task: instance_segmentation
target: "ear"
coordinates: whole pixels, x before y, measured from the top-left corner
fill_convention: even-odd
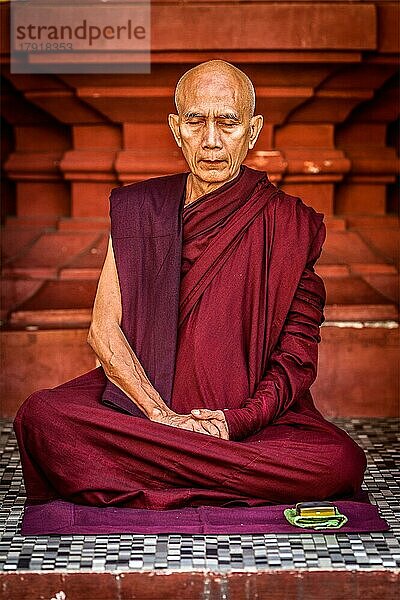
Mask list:
[[[168,117],[168,123],[178,147],[182,147],[179,124],[179,116],[176,114],[169,114]]]
[[[250,123],[250,132],[249,145],[249,149],[253,148],[258,138],[260,132],[263,126],[263,116],[261,115],[256,115],[251,118]]]

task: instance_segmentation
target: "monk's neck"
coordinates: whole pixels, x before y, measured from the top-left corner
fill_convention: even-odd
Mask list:
[[[205,182],[196,177],[193,173],[190,173],[187,179],[186,186],[186,195],[184,204],[186,205],[191,203],[203,196],[207,194],[212,192],[225,184],[233,179],[239,174],[239,169],[233,176],[228,179],[221,182],[211,183]]]

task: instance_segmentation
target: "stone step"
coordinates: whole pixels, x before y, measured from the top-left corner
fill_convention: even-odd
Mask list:
[[[29,326],[84,327],[89,325],[96,291],[99,269],[89,267],[78,269],[71,268],[63,270],[58,280],[42,280],[6,279],[8,293],[3,305],[3,318],[8,318],[8,325],[13,328],[24,328]],[[327,295],[327,304],[325,308],[326,319],[331,321],[342,320],[350,321],[398,319],[398,313],[396,303],[392,296],[398,275],[389,274],[390,280],[380,283],[384,293],[379,290],[377,283],[374,287],[361,276],[337,274],[335,266],[335,276],[324,278]]]
[[[9,325],[13,328],[23,328],[31,326],[42,326],[65,327],[69,326],[76,327],[84,327],[89,324],[97,286],[97,280],[69,280],[47,281],[43,283],[38,291],[12,311],[9,316]]]
[[[38,589],[49,598],[85,598],[89,600],[96,598],[107,600],[118,598],[142,598],[148,600],[176,600],[178,592],[182,600],[195,600],[227,598],[234,600],[253,600],[257,598],[268,598],[272,600],[285,600],[289,598],[311,598],[315,600],[336,600],[347,597],[356,600],[393,600],[398,592],[399,578],[397,569],[373,568],[366,570],[345,570],[317,568],[253,568],[237,572],[233,560],[229,569],[227,560],[219,573],[209,569],[193,570],[174,568],[168,569],[168,574],[157,568],[150,570],[146,568],[137,572],[125,570],[120,574],[116,572],[91,572],[86,569],[76,571],[58,570],[45,573],[19,571],[0,574],[0,582],[8,598],[29,598],[32,591]],[[68,595],[54,594],[54,590],[65,590]],[[184,559],[192,561],[193,553],[186,554]],[[239,545],[240,540],[232,539],[233,548]],[[148,551],[143,551],[143,556],[148,558]],[[98,596],[100,588],[103,596]]]
[[[97,283],[104,260],[108,241],[107,219],[99,219],[91,228],[89,219],[59,219],[52,229],[34,226],[34,218],[29,227],[27,219],[20,228],[7,224],[3,231],[3,270],[1,319],[14,328],[23,328],[27,326],[83,327],[89,324]],[[371,219],[349,223],[352,227],[348,229],[349,220],[329,216],[327,220],[328,234],[322,253],[315,267],[316,272],[324,279],[327,292],[326,316],[330,320],[381,320],[397,318],[397,305],[399,299],[398,240],[399,231],[392,217],[376,218],[376,228]]]
[[[60,269],[70,263],[84,252],[93,253],[97,252],[97,244],[101,242],[105,235],[98,232],[84,231],[74,232],[52,231],[43,233],[30,244],[23,247],[17,256],[5,261],[2,270],[2,275],[10,277],[21,277],[46,279],[52,279],[56,278]]]
[[[399,416],[398,361],[399,327],[395,321],[343,321],[328,321],[321,329],[321,342],[319,346],[319,359],[318,378],[311,389],[317,406],[326,417],[347,416]],[[15,329],[3,329],[0,333],[2,379],[0,385],[0,416],[12,416],[25,398],[35,390],[55,386],[96,367],[96,357],[87,343],[87,329],[81,321],[77,326],[62,327],[61,319],[38,326],[28,325]],[[75,316],[83,315],[76,310]]]

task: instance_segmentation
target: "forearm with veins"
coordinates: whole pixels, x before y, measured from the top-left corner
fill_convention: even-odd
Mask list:
[[[96,354],[108,378],[116,385],[150,418],[158,414],[167,414],[171,412],[149,380],[138,358],[130,346],[120,327],[116,324],[96,333],[96,327],[92,326],[89,333],[88,341]]]

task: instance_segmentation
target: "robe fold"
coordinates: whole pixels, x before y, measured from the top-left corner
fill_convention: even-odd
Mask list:
[[[251,506],[353,496],[359,492],[366,465],[365,452],[342,430],[325,420],[315,406],[309,389],[316,377],[320,334],[326,295],[323,280],[313,271],[327,234],[322,215],[296,198],[276,189],[264,173],[242,166],[235,179],[184,207],[187,172],[113,189],[110,200],[111,234],[121,291],[122,329],[150,379],[167,404],[180,415],[202,407],[224,410],[231,439],[225,440],[149,421],[121,389],[108,381],[101,367],[58,387],[33,393],[19,410],[14,425],[20,448],[28,499],[30,503],[60,498],[82,504],[160,509],[205,505]]]

